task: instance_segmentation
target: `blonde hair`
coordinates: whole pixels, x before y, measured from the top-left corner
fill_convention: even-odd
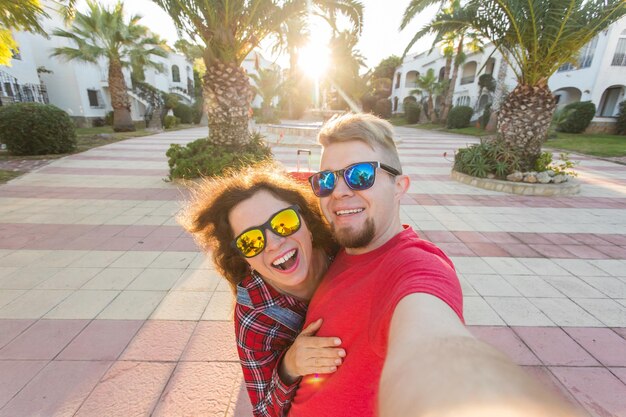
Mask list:
[[[363,113],[349,113],[347,114],[333,117],[326,123],[322,127],[318,135],[318,142],[324,147],[337,143],[352,141],[359,141],[364,143],[376,151],[381,151],[384,161],[381,161],[403,172],[399,158],[398,152],[393,139],[394,134],[392,125],[388,122],[371,114]]]

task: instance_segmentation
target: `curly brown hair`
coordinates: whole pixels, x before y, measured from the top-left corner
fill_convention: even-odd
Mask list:
[[[313,194],[310,188],[288,176],[284,169],[273,163],[264,163],[226,172],[224,176],[204,179],[198,186],[193,189],[191,197],[177,217],[179,224],[194,237],[197,244],[204,250],[211,253],[216,267],[229,283],[235,293],[237,284],[249,273],[249,265],[239,251],[231,245],[234,235],[228,217],[231,210],[239,203],[250,198],[259,191],[264,190],[269,192],[279,199],[291,204],[299,205],[301,214],[311,233],[313,247],[321,249],[329,256],[334,256],[338,248],[333,238],[327,223],[319,208],[317,199]]]

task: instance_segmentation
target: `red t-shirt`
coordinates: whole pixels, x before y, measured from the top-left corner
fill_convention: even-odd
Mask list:
[[[406,226],[404,230],[382,246],[368,253],[350,256],[343,251],[339,253],[310,303],[305,326],[320,318],[324,319],[321,329],[317,332],[318,336],[340,336],[347,355],[343,363],[334,374],[309,375],[303,378],[293,401],[289,417],[342,417],[351,416],[365,417],[377,415],[377,391],[386,353],[388,333],[392,315],[398,302],[407,295],[414,293],[426,293],[436,296],[448,304],[463,322],[461,288],[452,263],[442,251],[430,242],[421,240],[410,227]]]

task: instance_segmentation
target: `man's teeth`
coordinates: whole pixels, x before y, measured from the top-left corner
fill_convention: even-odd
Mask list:
[[[363,211],[362,207],[357,209],[341,210],[340,210],[336,212],[336,215],[340,216],[345,215],[359,213]]]
[[[287,253],[282,257],[276,260],[271,265],[278,266],[284,263],[295,255],[296,251],[295,249]]]

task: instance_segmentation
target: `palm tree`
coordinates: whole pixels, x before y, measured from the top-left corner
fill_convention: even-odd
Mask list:
[[[480,49],[474,33],[468,33],[468,27],[460,25],[449,31],[447,27],[433,26],[432,22],[415,34],[405,49],[405,55],[416,42],[427,34],[435,34],[431,50],[437,45],[442,45],[443,54],[446,59],[443,80],[449,80],[444,90],[444,102],[438,119],[445,122],[452,104],[456,82],[460,66],[465,60],[464,46],[473,50]],[[439,12],[434,21],[442,20],[451,21],[456,20],[459,13],[464,13],[458,0],[412,0],[405,11],[400,27],[401,31],[420,13],[427,7],[439,3]],[[470,45],[465,45],[467,36],[472,40]]]
[[[271,68],[263,69],[265,68],[256,67],[257,74],[248,74],[256,84],[255,88],[256,92],[260,95],[263,100],[262,105],[262,113],[264,118],[271,119],[272,115],[271,113],[272,101],[280,94],[283,84],[280,73],[278,70]]]
[[[337,96],[335,102],[335,107],[339,109],[352,108],[356,100],[361,98],[366,91],[366,83],[359,75],[360,68],[365,66],[365,62],[364,58],[359,51],[355,49],[359,39],[357,31],[342,31],[333,35],[329,42],[330,56],[330,65],[327,71],[326,80],[327,78],[326,89],[332,87],[337,90]]]
[[[439,82],[434,70],[430,67],[424,75],[418,77],[416,81],[417,88],[410,91],[410,95],[419,94],[427,97],[427,103],[428,107],[426,115],[431,121],[433,123],[437,122],[438,118],[434,106],[434,98],[442,93],[446,88],[447,81],[446,80]]]
[[[9,65],[12,58],[13,52],[18,46],[12,35],[11,30],[22,30],[46,34],[38,21],[38,18],[48,16],[42,7],[39,0],[0,0],[0,65]]]
[[[550,125],[556,104],[555,98],[548,87],[548,78],[563,64],[572,61],[582,47],[611,24],[626,14],[626,3],[622,0],[536,0],[532,1],[510,0],[469,0],[455,19],[443,19],[430,23],[437,31],[448,32],[463,27],[470,28],[493,43],[507,60],[518,81],[517,87],[510,93],[502,104],[498,115],[497,128],[499,138],[521,158],[523,170],[532,167],[540,153]]]
[[[70,61],[75,60],[97,64],[100,60],[105,59],[108,63],[108,81],[112,107],[114,112],[114,131],[131,131],[135,130],[130,111],[130,100],[122,69],[134,65],[135,69],[139,66],[159,68],[159,65],[146,59],[151,56],[157,56],[166,57],[165,45],[159,38],[149,33],[147,28],[138,24],[141,17],[136,15],[132,16],[128,23],[124,23],[124,14],[123,3],[119,2],[111,9],[106,8],[93,1],[87,1],[88,12],[84,14],[77,11],[71,30],[57,29],[53,31],[53,35],[72,40],[76,47],[56,47],[51,55]]]
[[[278,32],[287,20],[306,11],[309,3],[322,9],[335,8],[347,16],[354,25],[360,27],[362,19],[362,6],[357,0],[294,0],[283,2],[268,0],[205,0],[201,2],[194,0],[152,0],[170,15],[179,31],[187,33],[193,39],[200,38],[205,46],[204,57],[206,72],[204,77],[205,105],[209,122],[209,139],[216,144],[230,146],[235,148],[248,142],[250,137],[248,129],[248,113],[252,90],[247,76],[241,65],[246,56],[267,37]]]

